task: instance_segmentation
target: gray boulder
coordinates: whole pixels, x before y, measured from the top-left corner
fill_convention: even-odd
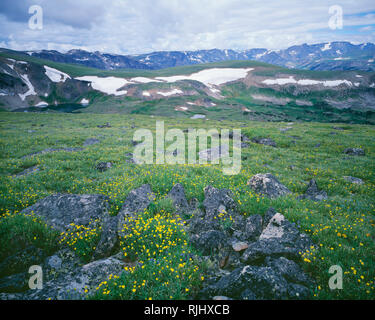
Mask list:
[[[101,140],[94,138],[89,138],[85,140],[83,144],[83,146],[88,146],[93,145],[101,142],[99,141]]]
[[[307,188],[304,194],[298,197],[298,199],[309,199],[313,201],[320,201],[328,199],[327,193],[324,191],[319,189],[315,180],[313,178],[309,183]]]
[[[356,156],[364,156],[365,154],[364,150],[360,148],[347,148],[342,152],[345,154]]]
[[[138,188],[131,191],[128,195],[118,215],[118,233],[123,235],[123,227],[124,221],[126,217],[132,216],[136,213],[143,212],[155,198],[155,196],[151,189],[150,185],[146,184]]]
[[[257,193],[264,195],[271,198],[275,198],[286,195],[292,193],[287,187],[280,183],[276,177],[269,173],[265,174],[256,174],[248,181],[247,185]]]
[[[188,203],[186,199],[185,192],[183,187],[180,183],[176,183],[172,188],[168,194],[168,198],[172,199],[173,203],[176,208],[177,211],[186,212],[190,209]]]
[[[209,230],[198,234],[192,235],[190,239],[192,245],[202,252],[203,255],[211,255],[217,253],[221,250],[225,249],[229,247],[228,241],[226,235],[222,231],[214,230]]]
[[[260,215],[256,214],[252,215],[246,219],[246,222],[244,232],[245,239],[249,241],[253,241],[259,237],[262,231],[262,218]]]
[[[270,146],[275,147],[277,146],[275,141],[269,138],[256,137],[251,139],[251,141],[254,143]]]
[[[96,165],[96,169],[101,172],[103,172],[111,168],[112,168],[113,164],[112,162],[100,162]]]
[[[118,241],[118,236],[117,232],[118,228],[118,216],[108,216],[103,223],[100,240],[96,246],[95,250],[92,257],[92,260],[95,260],[107,257],[114,253],[117,247]]]
[[[50,226],[61,232],[62,232],[69,228],[70,224],[73,223],[86,226],[95,220],[99,221],[105,218],[108,214],[109,205],[108,204],[109,198],[103,195],[86,195],[64,194],[54,194],[40,200],[35,204],[23,210],[21,213],[26,215],[30,215],[34,214],[42,218]]]
[[[276,273],[272,268],[268,267],[248,266],[240,267],[236,269],[229,274],[223,277],[213,285],[209,286],[203,290],[203,295],[210,296],[224,295],[236,299],[243,298],[246,294],[251,299],[278,299],[287,298],[288,292],[288,283],[281,275]],[[250,294],[248,290],[251,290],[252,294]]]
[[[204,191],[205,197],[203,204],[205,208],[206,218],[210,219],[216,216],[220,213],[224,213],[225,212],[233,215],[236,211],[236,203],[232,198],[232,194],[230,190],[226,189],[217,189],[211,186],[207,186]]]
[[[364,184],[364,181],[362,179],[350,176],[344,176],[343,179],[348,182],[352,182],[351,183],[360,185]]]
[[[59,300],[68,300],[72,299],[77,300],[83,299],[95,292],[95,288],[103,281],[107,280],[110,275],[120,275],[124,270],[125,263],[116,256],[114,256],[100,260],[94,261],[81,267],[78,267],[67,274],[61,273],[58,277],[43,284],[43,288],[40,290],[29,290],[23,298],[29,300],[44,300],[48,299]]]

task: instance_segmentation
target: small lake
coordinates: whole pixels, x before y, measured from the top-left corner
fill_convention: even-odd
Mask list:
[[[89,105],[75,104],[59,104],[57,105],[51,105],[40,107],[35,107],[21,108],[13,110],[13,112],[42,112],[55,111],[65,113],[80,113],[80,109],[85,109]]]

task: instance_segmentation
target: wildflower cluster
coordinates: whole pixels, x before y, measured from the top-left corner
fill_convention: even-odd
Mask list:
[[[78,225],[71,223],[69,228],[65,232],[61,232],[59,244],[64,244],[68,246],[74,250],[83,260],[88,261],[96,247],[95,246],[99,240],[101,231],[101,227],[99,224],[99,218],[90,222],[89,226]]]
[[[198,289],[203,278],[202,271],[194,259],[194,254],[189,246],[186,232],[182,229],[184,225],[178,216],[170,217],[168,213],[162,211],[154,215],[146,211],[134,217],[128,217],[124,222],[123,232],[125,233],[121,240],[121,245],[125,259],[129,262],[124,271],[119,277],[113,277],[101,283],[96,289],[96,293],[93,298],[109,299],[186,299]]]

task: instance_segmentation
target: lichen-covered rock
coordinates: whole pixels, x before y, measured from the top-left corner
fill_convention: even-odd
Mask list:
[[[168,198],[172,199],[173,203],[177,210],[177,211],[186,212],[190,209],[188,203],[186,199],[185,192],[183,187],[180,183],[176,183],[172,188],[168,194]]]
[[[101,140],[93,138],[89,138],[85,140],[83,144],[84,146],[88,146],[93,145],[101,142],[99,141]]]
[[[351,183],[360,185],[364,184],[364,181],[362,179],[350,176],[344,176],[343,179],[348,182],[352,182]]]
[[[110,275],[120,275],[124,270],[125,263],[116,256],[112,256],[101,260],[94,261],[90,263],[74,269],[68,273],[62,273],[55,278],[43,284],[43,288],[39,290],[30,290],[25,293],[22,298],[27,300],[31,299],[46,300],[46,299],[59,300],[68,300],[72,299],[77,300],[83,299],[95,292],[95,288],[103,281],[108,280]]]
[[[356,156],[364,156],[365,154],[364,150],[360,148],[347,148],[345,149],[344,149],[343,153],[346,154]]]
[[[94,195],[58,194],[54,194],[40,200],[35,204],[23,210],[21,213],[26,215],[30,215],[34,214],[42,218],[50,226],[61,232],[65,231],[72,222],[73,224],[88,226],[92,221],[104,219],[108,213],[109,206],[108,203],[109,198],[103,195]]]
[[[150,185],[146,184],[138,188],[131,191],[128,195],[118,215],[118,232],[120,235],[123,234],[123,225],[126,217],[132,216],[136,213],[143,212],[150,204],[155,198],[155,196],[151,189]]]
[[[260,215],[256,214],[252,215],[246,219],[246,222],[244,232],[245,238],[249,241],[253,241],[260,236],[260,235],[262,231],[262,218]]]
[[[101,172],[103,172],[111,168],[112,168],[113,164],[112,162],[100,162],[96,165],[96,169]]]
[[[272,268],[268,267],[251,266],[247,265],[236,269],[228,275],[224,276],[217,282],[213,285],[206,287],[203,291],[203,296],[209,297],[219,295],[223,295],[235,299],[240,299],[243,293],[247,295],[252,299],[278,299],[287,298],[288,294],[288,283],[283,277],[275,272]],[[252,291],[253,295],[249,294],[249,289]]]
[[[209,230],[198,234],[192,235],[190,240],[194,247],[195,247],[205,255],[214,254],[225,248],[229,247],[227,236],[221,231],[215,230]]]
[[[275,141],[269,138],[256,137],[251,139],[251,141],[254,143],[270,146],[275,147],[277,146]]]
[[[266,260],[266,265],[279,272],[286,280],[296,284],[307,286],[311,285],[312,281],[303,270],[299,267],[297,263],[284,257],[280,257],[275,259],[268,257]]]
[[[300,199],[309,199],[313,201],[320,201],[328,199],[327,193],[324,191],[319,189],[315,180],[313,178],[309,183],[307,188],[304,194],[298,197]]]
[[[248,181],[247,185],[257,193],[264,195],[271,198],[275,198],[286,195],[292,193],[287,187],[280,183],[276,177],[269,173],[265,174],[256,174]]]
[[[205,199],[203,203],[205,208],[206,218],[210,219],[220,214],[226,214],[224,213],[233,214],[236,212],[236,203],[232,198],[232,194],[230,190],[226,189],[217,189],[211,186],[207,186],[204,191],[205,195]]]
[[[100,239],[93,254],[92,260],[95,260],[107,257],[113,254],[117,246],[118,242],[118,233],[117,235],[118,227],[118,216],[109,216],[104,220]]]

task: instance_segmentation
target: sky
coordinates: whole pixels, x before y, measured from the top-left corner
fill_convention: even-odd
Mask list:
[[[375,0],[369,0],[252,0],[70,0],[1,0],[0,11],[0,46],[16,50],[57,50],[63,52],[74,49],[121,54],[137,54],[158,51],[171,51],[176,50],[185,51],[215,48],[241,50],[253,48],[283,49],[293,45],[338,41],[349,41],[353,43],[375,42]],[[39,5],[42,10],[43,23],[40,29],[30,29],[29,20],[34,15],[28,13],[31,5]],[[343,14],[343,27],[334,29],[329,27],[329,21],[333,19],[336,12],[329,11],[330,6],[340,6]]]

